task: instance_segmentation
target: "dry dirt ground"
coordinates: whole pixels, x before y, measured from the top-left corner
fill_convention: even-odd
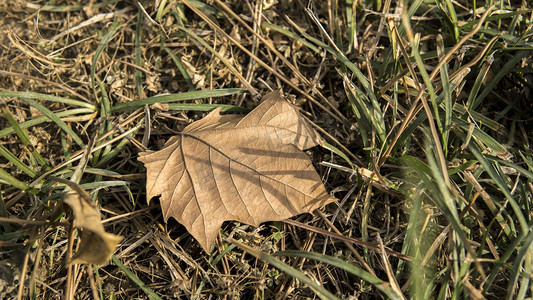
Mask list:
[[[486,27],[475,27],[487,9],[484,2],[473,7],[471,1],[417,1],[418,8],[407,18],[408,5],[401,2],[272,0],[258,1],[121,1],[42,1],[8,0],[0,3],[0,164],[0,299],[18,298],[57,299],[146,299],[150,297],[198,299],[314,299],[321,294],[265,258],[257,259],[254,251],[302,250],[339,258],[344,267],[296,256],[277,257],[341,299],[376,299],[388,291],[395,296],[480,298],[507,295],[514,279],[526,285],[531,274],[530,232],[531,158],[529,149],[531,98],[531,10],[525,2],[511,7],[506,2],[486,19]],[[326,187],[339,201],[315,213],[298,216],[287,222],[268,222],[257,228],[237,222],[225,222],[211,252],[207,254],[177,221],[164,221],[158,200],[146,204],[145,168],[136,158],[142,149],[160,149],[165,141],[221,103],[228,112],[243,113],[257,106],[261,94],[281,88],[289,101],[302,108],[302,112],[315,126],[328,144],[308,151]],[[102,217],[106,231],[123,236],[112,259],[100,265],[67,263],[80,247],[72,210],[60,200],[65,186],[48,175],[76,181],[90,194]],[[188,101],[161,103],[139,101],[161,95],[177,95],[197,91]],[[436,132],[444,153],[431,154]],[[494,177],[509,179],[509,195]],[[345,269],[352,265],[369,276],[356,276]],[[226,97],[202,91],[228,89]],[[435,126],[426,120],[429,113],[438,114]],[[453,197],[456,211],[450,211],[446,196]],[[402,27],[402,15],[411,21],[411,28]],[[421,105],[446,99],[440,107]],[[236,247],[228,238],[241,241],[246,246]],[[513,262],[524,266],[521,272],[513,270]],[[99,149],[84,155],[91,143]],[[483,171],[497,163],[493,173]],[[505,162],[514,164],[501,172]],[[483,163],[484,154],[492,159]],[[528,288],[521,295],[532,295]]]

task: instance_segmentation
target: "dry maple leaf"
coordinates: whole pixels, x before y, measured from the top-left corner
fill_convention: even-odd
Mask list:
[[[326,191],[308,156],[303,150],[318,145],[320,135],[299,115],[298,108],[284,101],[277,90],[266,95],[263,102],[246,116],[220,115],[220,108],[214,110],[204,118],[187,126],[180,135],[170,138],[160,151],[139,152],[139,160],[145,164],[147,171],[147,200],[161,194],[161,205],[165,220],[172,216],[185,227],[208,253],[223,222],[229,220],[234,220],[257,226],[262,222],[283,220],[302,213],[309,212],[335,200]]]

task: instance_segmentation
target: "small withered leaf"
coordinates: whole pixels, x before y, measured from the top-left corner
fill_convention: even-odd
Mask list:
[[[79,192],[71,191],[65,194],[63,198],[64,203],[68,204],[73,210],[76,226],[82,230],[80,244],[76,253],[69,263],[86,263],[100,265],[106,263],[111,257],[117,246],[124,237],[106,232],[101,222],[101,218],[100,213],[97,208],[92,205],[86,199],[90,199],[89,195],[83,190],[79,190],[86,195],[80,195]]]
[[[246,116],[220,115],[220,108],[213,111],[204,118],[187,126],[180,135],[170,138],[161,150],[141,152],[138,159],[145,164],[147,171],[147,199],[161,195],[161,204],[165,220],[172,216],[185,227],[207,252],[211,248],[223,221],[234,220],[257,226],[262,222],[283,220],[302,213],[310,212],[335,200],[326,191],[308,156],[303,150],[316,146],[320,138],[316,131],[299,115],[298,108],[284,101],[277,90],[265,95],[263,102]]]

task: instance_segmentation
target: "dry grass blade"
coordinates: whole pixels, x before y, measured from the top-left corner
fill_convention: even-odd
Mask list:
[[[392,267],[385,253],[386,253],[381,237],[378,235],[377,237],[381,251],[382,259],[389,282],[393,291],[403,299],[406,299],[401,290],[395,277],[393,272]]]

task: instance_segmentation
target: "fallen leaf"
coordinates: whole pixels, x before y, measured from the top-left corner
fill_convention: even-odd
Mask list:
[[[81,239],[78,250],[69,263],[85,263],[101,265],[108,261],[123,237],[106,232],[101,222],[100,212],[87,200],[91,197],[85,191],[80,189],[79,191],[71,191],[65,194],[63,198],[64,203],[68,204],[72,208],[74,215],[76,227],[81,229]]]
[[[263,102],[246,116],[228,115],[220,115],[220,108],[214,110],[204,118],[187,126],[180,135],[170,138],[160,151],[148,151],[139,153],[139,160],[145,164],[147,171],[147,200],[159,195],[165,221],[172,216],[185,227],[207,252],[213,243],[223,222],[229,220],[234,220],[257,226],[262,222],[283,220],[299,214],[312,211],[335,200],[326,191],[307,154],[301,151],[319,145],[319,134],[299,115],[298,108],[283,100],[279,92],[275,91],[266,95]]]

